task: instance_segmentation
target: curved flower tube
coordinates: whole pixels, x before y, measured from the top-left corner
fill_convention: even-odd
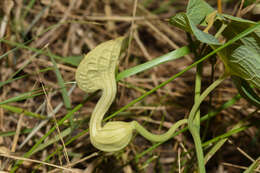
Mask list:
[[[108,152],[112,152],[120,150],[127,146],[131,140],[134,129],[147,139],[154,142],[161,142],[170,139],[173,134],[178,127],[188,122],[186,118],[175,123],[165,134],[160,135],[156,135],[149,132],[136,121],[129,122],[117,121],[109,122],[102,126],[102,122],[105,114],[108,110],[116,96],[117,89],[115,77],[115,71],[117,63],[120,53],[127,41],[124,37],[119,37],[119,38],[105,42],[99,45],[94,49],[88,53],[79,65],[76,72],[76,80],[79,87],[86,92],[94,92],[98,90],[102,90],[102,95],[95,107],[91,116],[89,127],[90,129],[90,138],[91,142],[94,146],[100,150]]]

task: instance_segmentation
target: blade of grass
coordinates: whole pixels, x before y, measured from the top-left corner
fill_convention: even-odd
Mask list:
[[[0,102],[0,106],[1,105],[14,102],[21,101],[31,98],[41,95],[43,95],[44,94],[42,90],[38,89],[39,90],[35,90],[20,94],[20,95],[10,98],[4,101]]]
[[[54,69],[58,82],[59,87],[60,85],[62,97],[64,102],[65,108],[66,106],[67,111],[71,110],[72,106],[71,105],[71,101],[67,91],[65,83],[61,74],[57,66],[57,64],[49,50],[49,48],[47,51],[50,57],[53,64]],[[73,119],[74,115],[70,116],[70,122],[72,127],[74,126],[73,123]]]
[[[54,69],[52,67],[48,67],[46,68],[45,68],[41,70],[35,72],[29,75],[29,74],[18,76],[20,77],[13,78],[14,76],[13,74],[12,77],[5,81],[1,82],[0,83],[0,88],[4,86],[5,85],[17,80],[22,79],[23,79],[30,76],[31,75],[37,75],[37,73],[43,73]],[[17,74],[17,72],[14,73]]]
[[[0,132],[0,136],[3,137],[14,136],[16,133],[16,131],[8,131],[6,132]],[[25,129],[21,130],[20,134],[25,134],[30,133],[32,129]]]
[[[254,172],[254,171],[260,164],[260,157],[258,157],[258,159],[253,162],[248,168],[248,169],[245,170],[244,173],[250,173]]]
[[[31,112],[21,108],[17,107],[4,104],[3,104],[1,105],[0,106],[1,108],[5,109],[14,113],[21,114],[23,114],[27,116],[33,117],[39,119],[46,119],[46,116],[45,116]]]
[[[184,46],[184,47],[178,49],[161,56],[145,63],[141,64],[131,68],[125,70],[117,75],[116,79],[117,81],[122,80],[122,79],[133,75],[144,71],[159,65],[170,61],[175,60],[184,56],[190,53],[190,50],[188,46]]]

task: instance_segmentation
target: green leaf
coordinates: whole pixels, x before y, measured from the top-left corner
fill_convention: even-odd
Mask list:
[[[260,89],[260,54],[259,54],[252,48],[248,46],[242,45],[235,48],[236,44],[232,46],[225,49],[225,53],[221,52],[222,58],[230,74],[233,75],[238,76],[242,78],[256,87]]]
[[[221,16],[223,16],[225,18],[230,20],[234,22],[238,22],[246,24],[256,24],[256,23],[250,20],[248,20],[241,18],[233,16],[226,14],[221,14]]]
[[[226,67],[227,72],[234,76],[232,78],[235,85],[239,92],[247,101],[256,106],[260,108],[260,98],[251,87],[249,83],[254,85],[255,87],[260,88],[260,28],[258,27],[255,31],[237,41],[237,42],[226,48],[220,51],[219,54],[224,63]],[[229,20],[228,26],[225,29],[222,34],[229,40],[238,34],[252,26],[256,25],[256,23],[251,21],[227,15],[223,15],[223,17]]]
[[[188,18],[190,27],[193,33],[192,33],[200,42],[212,45],[220,45],[219,41],[213,36],[212,35],[202,31],[196,27],[194,23],[189,19],[189,16]]]
[[[196,39],[203,43],[214,45],[218,45],[220,44],[218,40],[213,36],[210,34],[204,32],[197,28],[195,23],[193,21],[190,16],[189,16],[185,13],[180,13],[170,19],[170,23],[175,26],[180,28],[190,33],[196,37]]]
[[[194,25],[201,24],[201,22],[203,22],[207,15],[208,15],[214,11],[216,10],[213,8],[207,3],[203,0],[189,0],[189,2],[186,11],[187,11],[187,15],[189,18],[194,24]]]
[[[205,21],[207,16],[215,11],[210,5],[203,0],[190,0],[186,10],[186,13],[179,13],[170,19],[170,23],[175,26],[180,28],[192,34],[196,37],[196,39],[203,43],[215,45],[219,45],[220,44],[218,40],[213,36],[210,34],[204,32],[197,28],[197,25],[200,24],[205,26]]]
[[[231,20],[228,25],[227,27],[222,34],[226,37],[224,38],[230,39],[232,38],[244,30],[256,24],[256,23],[251,21],[235,17],[227,15],[225,15],[223,16]],[[260,27],[253,32],[247,36],[241,39],[237,43],[241,45],[245,45],[252,48],[253,49],[259,54],[260,54]]]
[[[232,79],[235,85],[238,90],[240,95],[244,98],[250,103],[258,107],[259,109],[260,107],[260,98],[251,87],[248,83],[248,82],[241,78],[237,76],[232,76]]]
[[[171,24],[187,32],[192,33],[191,29],[188,23],[187,14],[182,12],[180,13],[179,13],[174,16],[170,19],[170,24]]]

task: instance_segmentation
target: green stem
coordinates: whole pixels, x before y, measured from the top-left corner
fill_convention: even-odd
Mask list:
[[[200,96],[201,88],[201,82],[202,66],[203,64],[201,63],[200,65],[199,63],[196,69],[197,70],[195,80],[195,92],[194,103],[195,103],[199,100]],[[200,110],[198,109],[195,116],[194,123],[198,126],[196,127],[200,127]],[[200,131],[200,129],[197,130]]]
[[[222,24],[220,28],[216,34],[215,33],[215,38],[219,38],[219,37],[225,29],[227,26],[227,24],[223,23]]]
[[[134,121],[132,122],[135,128],[135,130],[148,140],[154,142],[163,142],[171,138],[174,133],[176,129],[182,125],[186,124],[188,122],[187,119],[183,119],[181,120],[180,120],[173,125],[166,133],[160,135],[154,134],[153,134],[148,131],[136,121]]]
[[[209,93],[213,90],[229,76],[225,74],[222,76],[214,82],[202,93],[200,97],[194,105],[190,113],[189,120],[189,121],[194,120],[195,113],[196,113],[202,101],[207,97]]]
[[[204,162],[204,158],[202,146],[200,137],[199,128],[195,122],[194,122],[196,114],[197,111],[199,107],[203,100],[207,97],[209,93],[213,90],[228,77],[225,74],[213,83],[202,93],[200,97],[193,106],[189,116],[188,123],[188,127],[191,133],[194,140],[196,152],[197,157],[198,161],[199,171],[201,173],[206,173]]]

